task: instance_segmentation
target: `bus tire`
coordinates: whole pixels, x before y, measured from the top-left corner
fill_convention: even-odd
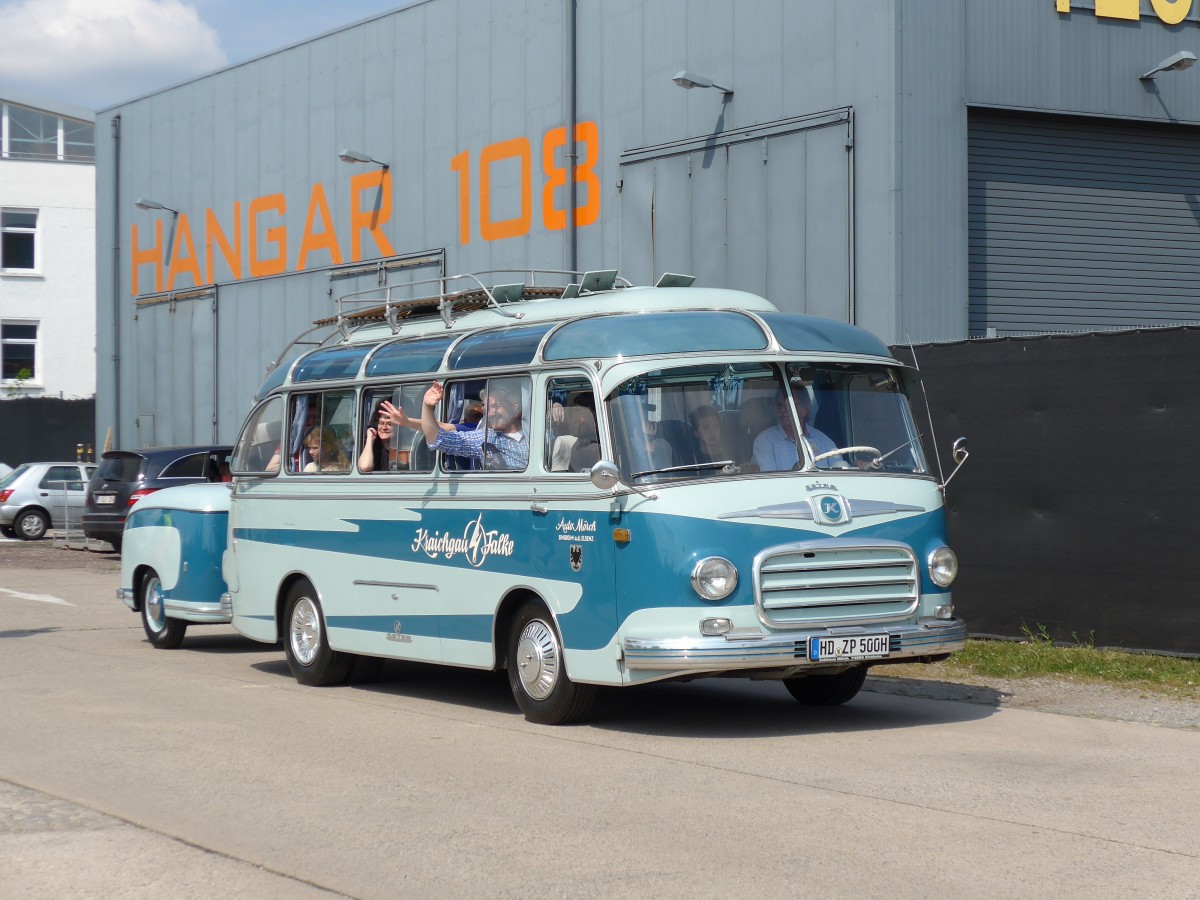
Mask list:
[[[167,617],[160,578],[152,568],[142,579],[140,593],[140,608],[143,627],[149,641],[157,649],[176,649],[182,644],[187,628],[187,621]]]
[[[554,725],[577,721],[588,712],[596,696],[595,686],[575,683],[570,680],[566,671],[561,641],[552,618],[542,604],[530,600],[520,608],[512,621],[508,637],[508,679],[514,698],[527,720],[537,724]]]
[[[831,706],[843,704],[855,697],[864,684],[868,666],[859,665],[834,675],[812,675],[786,679],[783,684],[796,700],[805,705],[812,706]]]
[[[286,598],[284,622],[286,629],[284,644],[288,665],[293,677],[301,684],[308,686],[327,686],[341,684],[347,679],[353,659],[351,655],[333,650],[329,644],[321,606],[313,587],[308,581],[300,581],[292,586]]]

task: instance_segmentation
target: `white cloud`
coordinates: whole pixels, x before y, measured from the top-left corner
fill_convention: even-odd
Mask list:
[[[131,98],[223,66],[228,61],[214,29],[202,21],[194,6],[181,0],[21,0],[0,5],[0,82],[35,93],[88,106],[103,106]]]

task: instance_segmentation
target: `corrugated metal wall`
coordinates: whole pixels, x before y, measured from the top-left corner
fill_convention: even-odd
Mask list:
[[[1200,321],[1200,128],[971,110],[969,117],[970,329],[973,335],[1085,330]]]

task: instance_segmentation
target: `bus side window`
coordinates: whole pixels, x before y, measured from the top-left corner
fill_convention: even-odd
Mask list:
[[[426,385],[412,384],[365,392],[362,420],[363,425],[358,447],[358,463],[360,471],[375,474],[400,471],[427,472],[432,470],[433,453],[426,447],[420,427],[421,404]],[[403,413],[405,419],[389,427],[385,425],[381,433],[378,427],[384,401]],[[368,428],[376,430],[374,436],[368,435]]]
[[[545,468],[553,472],[584,472],[599,459],[599,447],[595,413],[595,399],[590,381],[581,376],[552,378],[547,383],[546,409],[547,413],[545,448]]]

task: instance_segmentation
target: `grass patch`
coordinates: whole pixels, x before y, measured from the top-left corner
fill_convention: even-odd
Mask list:
[[[969,639],[965,648],[946,661],[930,665],[890,665],[873,668],[872,674],[935,680],[1018,679],[1050,677],[1086,683],[1099,683],[1151,692],[1180,699],[1200,700],[1200,660],[1095,648],[1093,638],[1081,639],[1077,634],[1073,645],[1059,645],[1052,640],[1043,626],[1036,629],[1022,628],[1026,639],[1015,641]]]

